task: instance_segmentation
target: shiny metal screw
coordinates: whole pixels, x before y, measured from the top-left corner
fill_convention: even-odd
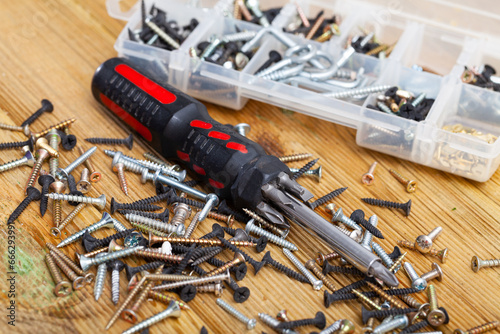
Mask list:
[[[406,186],[406,191],[410,193],[415,191],[417,188],[417,181],[408,179],[402,176],[400,173],[393,169],[390,169],[389,171],[391,175],[392,175],[402,184]]]
[[[477,256],[473,256],[471,262],[471,267],[474,272],[478,272],[481,268],[488,267],[499,267],[500,265],[500,259],[482,260]]]
[[[263,313],[258,313],[258,315],[262,322],[263,322],[270,327],[283,334],[296,334],[298,333],[294,331],[289,329],[277,329],[277,328],[281,322],[277,319],[273,317],[270,315]]]
[[[439,227],[434,228],[428,235],[421,235],[416,238],[415,243],[415,248],[422,253],[427,253],[431,250],[433,243],[434,240],[441,234],[443,230],[442,227],[437,226]]]
[[[54,294],[59,297],[63,297],[68,295],[72,289],[72,284],[67,281],[63,279],[61,274],[50,253],[45,254],[45,260],[54,281],[55,285],[54,290]]]
[[[85,161],[92,155],[96,152],[97,148],[98,147],[94,146],[81,155],[71,163],[65,168],[59,168],[55,176],[59,179],[67,179],[68,174],[69,174],[77,167]]]
[[[99,258],[89,258],[83,255],[79,255],[78,258],[81,266],[84,271],[86,271],[92,266],[101,264],[101,263],[121,258],[131,255],[140,250],[144,248],[144,246],[135,246],[137,247],[126,248],[122,250],[119,250],[101,257]]]
[[[220,298],[219,297],[216,301],[217,305],[218,305],[234,317],[238,319],[240,321],[246,324],[248,330],[255,328],[256,324],[256,319],[250,319]]]
[[[90,157],[85,160],[85,165],[88,169],[90,173],[90,181],[94,183],[100,181],[101,177],[101,173],[97,172],[92,163]],[[84,147],[79,146],[78,149],[80,155],[83,155],[85,152],[83,148]]]
[[[63,220],[61,222],[59,226],[51,227],[50,232],[54,237],[59,238],[61,237],[61,232],[83,209],[88,205],[85,203],[79,203],[73,210],[73,211],[69,213],[67,217]]]
[[[322,176],[322,166],[319,166],[318,168],[304,172],[305,175],[310,175],[316,177],[317,181],[320,181]],[[299,169],[295,168],[290,168],[291,173],[295,173],[299,171]]]
[[[231,278],[228,270],[223,274],[212,276],[204,277],[182,281],[158,285],[152,288],[153,291],[157,291],[168,290],[180,287],[187,285],[206,285],[204,284],[220,281],[229,281]]]
[[[96,274],[96,281],[94,287],[94,297],[97,302],[102,294],[104,285],[107,273],[107,265],[106,263],[102,263],[98,266]],[[104,253],[97,254],[95,258],[99,258],[108,254],[107,252],[103,252]]]
[[[389,267],[393,266],[394,262],[388,255],[386,251],[377,243],[376,242],[372,242],[372,246],[373,250],[381,259],[386,266],[386,267],[391,268]]]
[[[244,123],[240,123],[238,124],[237,124],[233,127],[238,133],[244,137],[247,137],[247,135],[250,131],[251,128],[249,124]]]
[[[172,218],[170,223],[175,226],[177,226],[184,225],[186,220],[191,216],[192,211],[190,206],[184,203],[174,203],[173,206],[173,210],[172,210],[174,214]],[[185,197],[185,193],[181,193],[181,197]]]
[[[433,263],[432,266],[432,270],[428,272],[421,275],[421,278],[425,279],[428,283],[431,279],[437,278],[438,281],[442,281],[443,277],[443,272],[441,268],[437,263]]]
[[[132,222],[140,223],[151,227],[155,229],[169,233],[175,233],[176,235],[183,236],[185,232],[185,226],[181,224],[181,225],[176,226],[170,223],[166,223],[162,221],[148,218],[140,215],[132,214],[125,214],[126,219]]]
[[[391,88],[393,86],[387,85],[377,85],[379,86],[374,86],[363,88],[357,89],[353,89],[345,91],[333,93],[326,93],[322,95],[324,95],[333,98],[340,99],[357,96],[365,96],[374,93],[383,92]]]
[[[371,252],[372,252],[372,243],[373,235],[367,229],[364,234],[360,244],[366,249]],[[368,221],[372,226],[376,227],[378,223],[378,218],[376,215],[372,215],[369,219]]]
[[[26,192],[29,187],[34,185],[40,173],[41,168],[43,163],[46,159],[50,157],[50,155],[48,151],[44,149],[38,149],[35,154],[36,159],[37,159],[33,167],[25,187],[25,194],[27,193]]]
[[[375,169],[377,165],[377,162],[374,162],[370,167],[367,173],[363,174],[361,180],[363,183],[367,185],[371,185],[374,181],[374,176],[373,174]]]
[[[0,123],[0,128],[3,129],[7,130],[23,132],[25,135],[29,137],[31,133],[30,128],[29,130],[29,125],[22,126],[18,126],[2,123]]]
[[[247,0],[246,3],[247,8],[254,13],[254,14],[258,19],[260,24],[264,27],[269,27],[270,25],[269,21],[268,21],[266,16],[263,14],[259,7],[259,1],[257,0]]]
[[[312,285],[314,290],[319,290],[323,286],[323,282],[320,280],[316,279],[299,260],[293,255],[289,249],[283,248],[283,252],[285,255],[296,267],[310,282]]]
[[[47,139],[51,148],[57,151],[58,151],[59,145],[61,142],[61,138],[57,131],[58,130],[53,129],[46,135],[46,139]],[[55,156],[50,158],[49,163],[49,172],[54,178],[55,176],[59,166],[59,160],[57,156]]]
[[[147,26],[159,36],[165,43],[169,44],[172,48],[177,49],[180,47],[180,44],[178,43],[164,31],[157,25],[152,21],[152,17],[147,17],[144,22]]]
[[[196,288],[197,292],[202,293],[212,292],[218,297],[222,295],[224,290],[223,286],[220,282],[216,282],[216,283],[209,284],[198,286],[196,286]]]
[[[310,270],[323,282],[325,286],[333,292],[336,291],[335,286],[332,280],[328,277],[323,274],[322,269],[318,266],[314,260],[309,260],[305,263],[305,267]]]
[[[27,165],[31,167],[35,164],[35,160],[31,152],[28,150],[22,158],[15,160],[9,162],[4,164],[0,165],[0,173],[20,166]]]
[[[97,198],[90,197],[77,195],[63,194],[52,193],[50,194],[46,194],[46,196],[54,200],[74,201],[74,202],[91,204],[98,208],[98,209],[102,210],[105,208],[106,204],[106,196],[103,194]]]
[[[77,184],[77,190],[85,194],[89,192],[91,187],[91,183],[89,181],[89,176],[90,172],[88,168],[84,168],[81,173],[80,179],[78,183]]]
[[[118,174],[118,177],[121,189],[125,194],[126,195],[128,196],[128,187],[126,178],[124,172],[124,167],[123,163],[115,163],[117,164],[113,164],[112,167],[113,171]]]
[[[182,235],[186,238],[190,238],[192,234],[198,225],[199,221],[199,219],[200,211],[197,211],[193,217],[190,223],[186,229],[184,235]]]
[[[244,263],[246,262],[245,258],[242,253],[238,252],[234,254],[234,258],[230,261],[225,263],[224,265],[217,268],[203,275],[203,277],[208,277],[222,274],[223,273],[229,269],[239,264]]]
[[[63,247],[76,241],[82,238],[84,234],[88,231],[90,233],[91,233],[103,227],[107,227],[112,228],[114,227],[114,223],[112,218],[108,213],[104,212],[101,219],[97,222],[71,235],[56,246],[59,248]]]
[[[136,333],[144,329],[149,327],[158,322],[168,317],[175,317],[177,318],[181,316],[181,310],[179,306],[175,301],[171,301],[168,307],[163,311],[137,324],[124,331],[122,334],[129,334]]]
[[[290,250],[294,251],[298,250],[297,246],[290,242],[271,233],[263,229],[258,227],[254,224],[255,221],[256,220],[252,219],[247,222],[245,229],[246,233],[252,233],[256,234],[260,236],[265,236],[268,240],[268,241]]]
[[[56,228],[58,228],[62,221],[62,205],[61,200],[55,199],[57,200],[53,200],[53,222]],[[66,185],[62,182],[58,180],[56,180],[50,184],[49,189],[53,191],[53,193],[58,194],[60,194],[64,192],[66,188]]]
[[[411,263],[405,261],[404,266],[405,270],[412,282],[412,288],[418,289],[420,291],[424,290],[427,286],[427,282],[426,280],[421,278],[416,272]]]
[[[399,315],[392,318],[394,319],[384,324],[381,324],[378,326],[373,330],[373,334],[380,334],[388,332],[394,329],[403,328],[407,326],[408,326],[409,322],[408,317],[405,315]]]
[[[332,218],[332,222],[340,222],[350,227],[350,228],[362,231],[362,229],[358,224],[348,217],[343,214],[343,212],[342,208],[340,208],[333,214]]]
[[[442,325],[446,320],[446,314],[440,309],[439,309],[435,287],[433,284],[429,284],[427,289],[427,293],[429,301],[429,311],[427,314],[427,320],[430,324],[432,326],[436,327]]]

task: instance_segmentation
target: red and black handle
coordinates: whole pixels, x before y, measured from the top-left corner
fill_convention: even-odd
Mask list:
[[[187,168],[195,172],[201,178],[207,180],[220,198],[229,200],[238,208],[253,208],[262,201],[260,187],[276,178],[281,171],[289,172],[288,167],[277,158],[266,154],[260,145],[239,134],[230,127],[217,122],[210,117],[204,105],[191,97],[168,85],[155,82],[152,78],[154,74],[149,73],[147,68],[137,68],[129,60],[121,58],[112,58],[103,63],[95,72],[92,82],[92,91],[95,98],[140,134],[153,148],[167,159],[177,160]]]

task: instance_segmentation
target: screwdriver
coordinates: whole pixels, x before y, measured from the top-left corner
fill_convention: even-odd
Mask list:
[[[275,156],[267,155],[261,146],[236,132],[231,126],[224,125],[211,118],[202,103],[155,78],[154,63],[142,63],[138,66],[128,59],[120,58],[112,58],[100,65],[94,75],[92,82],[92,93],[99,102],[143,137],[149,145],[167,159],[173,159],[192,171],[209,184],[220,199],[226,199],[236,209],[248,208],[255,211],[278,226],[288,225],[283,214],[292,221],[312,230],[350,263],[369,276],[373,276],[383,281],[386,285],[394,287],[399,283],[394,274],[382,265],[380,258],[370,252],[334,227],[326,220],[302,203],[311,199],[314,195],[289,177],[290,169]]]

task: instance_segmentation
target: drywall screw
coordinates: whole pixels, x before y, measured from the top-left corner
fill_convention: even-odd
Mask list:
[[[295,180],[297,179],[306,172],[312,168],[312,166],[314,166],[319,159],[319,158],[312,160],[307,163],[302,167],[294,172],[292,173],[294,173],[290,178],[291,180]]]
[[[68,215],[65,219],[60,222],[59,226],[53,227],[50,229],[50,233],[56,238],[60,238],[61,234],[61,232],[81,211],[88,205],[85,203],[79,203]]]
[[[238,132],[241,136],[246,137],[247,137],[247,135],[250,131],[250,125],[249,125],[245,123],[240,123],[233,126],[234,130]]]
[[[282,57],[280,53],[275,50],[271,50],[269,53],[269,57],[255,72],[255,73],[259,73],[268,68],[274,63],[276,63],[282,60]],[[312,157],[312,154],[304,153],[306,154],[297,154],[278,158],[283,162],[285,162],[297,161],[305,159]],[[284,157],[285,161],[282,160]]]
[[[134,214],[125,214],[126,219],[132,222],[140,223],[155,229],[168,233],[175,233],[176,235],[183,236],[185,232],[185,226],[181,224],[181,225],[176,226],[171,223],[166,223],[162,221],[152,219],[142,216]]]
[[[256,324],[256,319],[250,319],[220,298],[219,297],[216,301],[217,305],[218,305],[231,315],[236,318],[241,322],[245,324],[246,324],[248,330],[255,328]]]
[[[394,262],[392,266],[388,267],[390,268],[388,269],[394,273],[398,271],[401,264],[403,260],[407,254],[407,252],[406,252],[402,254],[401,254]]]
[[[404,177],[397,171],[393,169],[389,169],[390,174],[394,176],[400,183],[406,186],[406,191],[410,193],[415,191],[417,188],[417,181],[413,180],[410,180]]]
[[[100,239],[95,238],[88,233],[86,233],[82,239],[82,243],[86,251],[92,251],[97,248],[108,246],[109,247],[111,241],[119,239],[126,238],[132,234],[133,232],[137,233],[134,228],[130,228],[132,229],[127,229],[108,236],[104,238]]]
[[[15,160],[9,162],[4,164],[0,165],[0,173],[20,166],[27,165],[31,167],[35,164],[35,160],[31,152],[28,150],[22,158]]]
[[[58,297],[62,297],[66,296],[70,293],[72,289],[72,284],[67,281],[63,279],[61,273],[49,252],[45,256],[45,261],[48,267],[52,277],[55,284],[54,290],[54,294]]]
[[[151,233],[157,236],[162,237],[167,237],[171,234],[159,231],[155,229],[150,226],[135,222],[131,221],[130,220],[130,224],[135,228],[140,231],[144,233]]]
[[[376,238],[384,239],[384,237],[381,232],[377,228],[364,218],[365,216],[363,211],[359,209],[357,209],[351,213],[350,218],[358,224],[363,227],[374,236],[378,237]]]
[[[76,195],[64,194],[52,193],[50,194],[46,194],[46,196],[54,200],[72,201],[80,203],[84,203],[91,204],[98,208],[98,209],[102,210],[105,208],[106,204],[106,196],[103,194],[97,198]]]
[[[406,307],[401,301],[394,297],[386,293],[380,288],[374,284],[370,282],[366,282],[367,285],[374,291],[383,299],[390,302],[394,308],[404,309]]]
[[[175,301],[171,301],[168,307],[163,311],[141,322],[136,325],[131,327],[123,332],[122,334],[130,334],[138,332],[146,328],[150,327],[154,324],[168,317],[175,317],[177,318],[181,316],[181,310],[179,306]]]
[[[94,287],[94,297],[97,302],[102,294],[104,285],[104,284],[107,274],[107,263],[104,262],[99,265],[97,269],[96,276],[96,281]],[[107,252],[103,252],[104,253],[97,254],[95,258],[99,258],[108,254]]]
[[[482,260],[477,256],[473,256],[471,262],[471,267],[474,272],[478,272],[481,268],[488,267],[499,267],[500,265],[500,259]]]
[[[388,332],[394,329],[407,327],[409,323],[408,317],[405,315],[399,315],[392,318],[394,319],[384,324],[381,324],[378,326],[373,330],[373,334],[380,334]]]
[[[441,234],[443,230],[442,227],[437,226],[439,227],[434,228],[428,235],[421,235],[416,238],[415,243],[415,248],[422,253],[426,253],[429,252],[432,246],[434,240]]]
[[[445,263],[448,255],[448,250],[449,249],[445,248],[439,251],[435,249],[430,249],[428,253],[425,253],[438,257],[441,261],[443,263]],[[411,241],[405,240],[398,240],[397,243],[402,247],[410,249],[416,249],[416,243]]]
[[[307,283],[309,283],[309,280],[303,275],[274,260],[271,256],[270,251],[268,251],[263,257],[261,262],[265,262],[265,263],[270,265],[283,273],[289,277],[294,279],[300,282]]]
[[[375,169],[377,165],[377,162],[374,162],[370,167],[367,173],[363,174],[361,180],[363,183],[367,185],[371,185],[374,181],[374,176],[373,174]]]
[[[61,138],[57,130],[52,130],[46,135],[46,139],[48,140],[50,146],[53,150],[58,151],[59,144],[61,143]],[[57,156],[55,156],[50,158],[49,163],[49,172],[54,178],[59,165],[59,160]]]
[[[19,142],[10,142],[0,143],[0,150],[3,150],[17,148],[21,148],[25,146],[28,146],[29,150],[32,151],[33,151],[34,147],[34,139],[35,138],[31,137],[25,141]]]
[[[97,222],[71,235],[56,246],[60,248],[67,245],[72,243],[82,238],[84,234],[88,231],[90,233],[91,233],[103,227],[109,227],[113,228],[114,227],[114,223],[112,217],[106,212],[104,212],[101,219]]]
[[[291,162],[304,160],[312,157],[314,155],[310,153],[299,153],[297,154],[296,154],[284,156],[279,157],[279,160],[285,163]]]
[[[267,262],[263,259],[259,262],[255,260],[247,254],[245,252],[241,251],[235,246],[231,244],[231,240],[243,240],[249,238],[247,234],[241,229],[241,235],[239,235],[236,232],[234,237],[229,240],[225,240],[222,236],[217,238],[221,241],[223,247],[228,248],[235,254],[240,253],[245,259],[248,262],[253,266],[255,276],[259,271],[266,263]],[[256,246],[257,253],[263,250],[267,244],[267,239],[264,237],[261,239],[264,240],[264,247]],[[260,239],[257,243],[258,244],[260,243]]]
[[[25,187],[25,191],[29,187],[34,185],[40,173],[40,170],[44,161],[48,158],[53,156],[57,156],[58,152],[53,150],[50,146],[46,145],[47,143],[46,138],[42,138],[37,141],[36,146],[38,149],[36,152],[35,156],[37,160],[33,167],[27,183]]]
[[[437,278],[438,281],[442,281],[443,276],[443,272],[441,268],[437,263],[433,263],[432,266],[432,270],[428,272],[421,275],[421,278],[425,279],[428,283],[431,279]]]
[[[110,210],[111,214],[113,214],[118,210],[128,209],[132,210],[145,211],[155,211],[160,210],[163,208],[162,207],[155,205],[149,204],[145,204],[140,202],[126,203],[121,203],[117,202],[114,198],[112,198],[110,204]]]
[[[93,154],[96,152],[97,148],[98,147],[94,146],[81,155],[65,168],[64,169],[60,168],[58,170],[55,176],[59,179],[67,179],[68,175],[69,174],[78,166],[84,162],[86,160]]]
[[[332,218],[332,222],[340,222],[348,226],[353,229],[360,231],[362,231],[362,229],[358,224],[348,217],[343,214],[343,212],[342,208],[340,208],[333,214]]]
[[[222,266],[211,271],[204,275],[207,277],[223,274],[222,273],[231,268],[239,264],[244,263],[245,263],[245,257],[239,252],[238,252],[234,254],[234,259],[226,263]]]
[[[473,328],[469,329],[465,331],[458,329],[457,329],[452,333],[457,334],[480,334],[494,329],[500,327],[500,322],[498,321],[492,321]]]
[[[151,289],[155,291],[168,290],[180,287],[187,285],[203,285],[209,283],[220,281],[227,281],[231,279],[229,271],[227,271],[223,274],[213,276],[209,276],[193,279],[182,281],[158,285]]]
[[[340,92],[330,93],[326,93],[322,95],[324,95],[333,98],[340,99],[352,97],[357,96],[365,96],[374,93],[383,92],[393,87],[394,86],[386,85],[379,85],[377,86],[373,86],[364,88],[348,90]]]
[[[52,112],[54,108],[53,107],[52,103],[48,100],[44,98],[41,102],[42,106],[34,113],[25,120],[21,125],[21,128],[25,126],[30,125],[37,119],[45,112]]]
[[[22,132],[28,137],[30,136],[31,132],[29,128],[29,125],[23,126],[18,126],[2,123],[0,123],[0,128],[3,129],[14,131],[18,131]]]
[[[329,277],[327,277],[323,274],[321,268],[313,261],[315,260],[309,260],[305,263],[305,267],[310,270],[323,282],[325,286],[333,292],[336,290],[334,284]]]
[[[112,271],[111,278],[111,290],[112,302],[116,305],[117,305],[119,300],[120,294],[120,271],[124,269],[125,268],[125,264],[121,261],[117,260],[113,262],[112,263],[110,267]],[[104,263],[99,266],[106,264]],[[100,254],[104,254],[106,253],[102,253]]]
[[[371,311],[367,310],[363,305],[362,308],[362,320],[363,324],[366,324],[369,320],[370,319],[376,319],[374,318],[383,319],[392,316],[405,314],[412,313],[418,311],[418,309],[412,308],[400,308],[386,309],[378,311]]]
[[[77,184],[77,190],[84,194],[88,192],[89,192],[90,188],[91,188],[91,184],[89,181],[89,173],[90,173],[88,168],[84,168],[81,173],[80,179],[78,183]]]
[[[133,147],[133,136],[131,133],[129,136],[123,139],[115,138],[101,138],[97,137],[91,138],[86,138],[85,140],[93,144],[115,145],[123,145],[127,146],[130,151]]]
[[[128,196],[128,187],[126,178],[124,172],[124,167],[123,163],[115,163],[117,164],[113,164],[112,167],[113,171],[118,174],[118,177],[120,185],[121,190]]]
[[[101,174],[95,170],[90,158],[89,156],[84,162],[90,173],[90,179],[92,183],[98,182],[101,178]],[[80,156],[81,154],[82,156],[85,152],[83,148],[84,147],[79,146],[78,148]]]
[[[285,322],[280,322],[280,323],[277,327],[277,329],[293,329],[299,327],[312,325],[320,329],[324,329],[326,325],[326,320],[325,316],[323,312],[317,312],[314,318],[305,319]]]
[[[159,38],[172,47],[172,48],[177,49],[180,47],[180,44],[178,43],[171,37],[165,32],[156,24],[153,22],[151,17],[147,17],[144,22],[149,28],[159,36]]]
[[[319,181],[321,180],[322,172],[322,166],[319,166],[319,167],[313,170],[308,170],[303,173],[303,175],[310,175],[316,177],[317,181]],[[300,169],[290,168],[290,170],[292,173],[296,173],[300,171],[298,170]]]
[[[256,220],[252,219],[247,222],[245,229],[246,232],[250,234],[251,233],[258,234],[256,235],[267,237],[268,241],[276,244],[287,249],[294,251],[298,250],[297,246],[290,242],[271,233],[263,229],[258,227],[254,224],[255,221]]]
[[[72,286],[74,290],[78,290],[82,289],[85,285],[86,282],[83,276],[80,276],[67,265],[54,251],[50,251],[50,253],[52,257],[58,266],[61,270],[72,282]]]
[[[435,287],[433,284],[429,284],[427,289],[427,293],[429,301],[430,310],[427,314],[427,320],[432,326],[436,327],[442,325],[446,320],[446,314],[440,309],[439,309]]]
[[[13,224],[14,222],[28,206],[32,201],[35,201],[40,200],[41,196],[40,191],[37,189],[33,187],[29,187],[27,190],[27,195],[19,205],[12,213],[9,217],[7,221],[7,224]]]
[[[412,282],[412,287],[420,290],[424,290],[427,286],[427,280],[423,279],[418,275],[410,262],[405,262],[404,265],[405,270]]]
[[[36,133],[32,133],[32,136],[36,139],[40,138],[46,135],[52,130],[54,129],[59,130],[65,128],[69,126],[77,120],[75,118],[71,118],[54,125],[53,125],[46,129],[40,132]]]
[[[296,334],[296,332],[292,330],[288,329],[278,329],[277,326],[282,322],[267,314],[263,313],[258,313],[258,315],[262,322],[263,322],[272,328],[281,333],[286,334]]]
[[[241,209],[249,216],[255,220],[257,222],[268,229],[272,232],[280,236],[284,239],[288,235],[289,231],[290,230],[282,230],[278,228],[273,224],[270,223],[251,210],[245,208]]]
[[[331,259],[335,259],[340,257],[339,253],[333,252],[325,255],[320,252],[317,253],[316,261],[320,266],[324,266],[322,265],[327,261]]]
[[[88,258],[83,255],[78,255],[79,262],[81,266],[84,271],[88,270],[91,266],[98,265],[102,263],[135,254],[137,251],[142,250],[145,246],[134,246],[136,247],[126,248],[122,250],[118,250],[100,258]]]
[[[58,249],[57,247],[50,243],[46,243],[46,245],[50,251],[54,253],[55,254],[71,268],[77,275],[84,277],[85,281],[85,283],[90,284],[94,279],[94,274],[92,273],[86,273],[73,261],[67,256]]]
[[[175,302],[182,310],[187,309],[187,310],[191,309],[188,305],[181,300],[176,299],[176,298],[159,292],[153,291],[150,290],[148,294],[148,298],[152,298],[154,300],[162,302],[168,304],[171,302]]]
[[[366,284],[367,278],[362,279],[362,280],[355,282],[350,285],[338,290],[331,294],[327,291],[324,292],[324,301],[325,307],[329,307],[329,305],[333,302],[343,301],[356,299],[361,295],[368,299],[378,297],[377,293],[372,291],[359,293],[349,292],[346,291],[352,291],[352,289],[356,289],[361,287]],[[394,289],[384,290],[385,293],[392,296],[398,296],[416,293],[420,291],[413,288],[404,288],[402,289]],[[383,309],[383,304],[379,306]]]
[[[320,290],[323,285],[322,281],[315,278],[300,261],[293,255],[289,249],[285,248],[283,248],[283,252],[285,255],[295,266],[309,281],[313,287],[314,290]]]
[[[363,294],[355,289],[350,290],[363,302],[369,305],[375,309],[379,311],[383,310],[382,309],[381,306],[376,303],[369,298],[367,297]]]
[[[400,209],[404,211],[406,216],[409,216],[411,208],[411,198],[408,202],[404,203],[399,203],[388,201],[372,198],[362,198],[361,200],[367,203],[368,204],[383,207]]]
[[[48,197],[44,196],[49,192],[49,188],[51,184],[55,181],[54,177],[50,175],[42,175],[38,178],[38,182],[42,187],[41,193],[40,212],[41,216],[43,217],[47,209],[48,203]]]

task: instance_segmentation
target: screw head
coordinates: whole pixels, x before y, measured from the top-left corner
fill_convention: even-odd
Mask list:
[[[481,268],[481,261],[478,256],[473,256],[471,260],[471,268],[474,272],[478,272]]]
[[[249,124],[244,123],[240,123],[233,126],[234,130],[235,130],[240,134],[245,137],[249,133],[251,128]]]
[[[67,179],[68,175],[68,174],[64,169],[60,168],[58,168],[58,171],[56,173],[56,177],[58,180],[62,180]]]
[[[50,230],[51,235],[55,237],[56,238],[60,238],[61,236],[61,231],[56,227],[52,227]]]
[[[128,322],[133,324],[137,322],[137,316],[135,312],[133,310],[129,309],[125,309],[121,314],[122,319]]]
[[[343,215],[343,211],[342,208],[340,208],[333,214],[332,218],[332,222],[336,222],[340,220]]]
[[[82,289],[85,285],[86,283],[84,277],[80,276],[73,281],[73,288],[74,290],[78,290]]]
[[[30,137],[31,135],[31,129],[30,131],[29,126],[28,124],[23,127],[23,132],[26,136]]]
[[[442,281],[443,277],[443,272],[441,268],[437,263],[433,263],[432,265],[432,269],[436,272],[438,276],[435,278],[439,281]]]
[[[175,233],[179,236],[183,236],[185,233],[185,225],[181,224],[177,226]]]
[[[426,235],[422,235],[418,236],[415,242],[415,245],[416,249],[422,253],[428,253],[431,249],[433,242],[431,238],[430,238]]]
[[[249,60],[248,56],[241,52],[238,52],[235,57],[235,64],[237,68],[237,69],[241,69],[245,67],[248,64]]]
[[[280,310],[277,315],[276,318],[281,321],[288,321],[287,310],[285,309],[281,310]]]
[[[101,177],[101,174],[99,172],[95,171],[90,174],[90,178],[91,182],[95,183],[99,181],[100,181]]]
[[[439,257],[442,263],[444,264],[446,262],[448,255],[448,248],[446,248],[440,251],[440,255]]]
[[[317,280],[312,283],[312,285],[314,290],[320,290],[323,286],[323,282],[321,280]]]
[[[372,173],[365,173],[364,175],[363,173],[361,180],[364,184],[369,185],[371,185],[374,181],[374,177]]]
[[[250,290],[246,287],[240,287],[236,289],[233,294],[233,298],[236,303],[242,303],[246,301],[249,298],[250,294]]]
[[[453,333],[454,334],[467,334],[467,332],[460,329],[455,329]]]
[[[350,334],[354,333],[355,327],[355,325],[350,320],[344,319],[343,321],[342,319],[340,330],[336,333],[341,334]]]
[[[256,324],[256,319],[250,319],[247,324],[247,329],[250,330],[254,328],[255,328]]]
[[[31,167],[34,165],[35,161],[35,159],[32,153],[29,150],[25,152],[24,158],[28,159],[27,160],[27,165]]]
[[[86,284],[90,284],[94,281],[95,277],[96,276],[92,273],[86,273],[84,277],[85,279]]]
[[[102,195],[98,197],[98,201],[99,200],[96,204],[97,207],[101,210],[103,210],[105,208],[106,204],[106,197],[103,193]]]
[[[427,316],[427,319],[431,326],[437,327],[438,326],[442,325],[446,320],[446,316],[444,312],[442,310],[438,309],[436,310],[430,311]]]
[[[71,284],[67,281],[61,281],[55,286],[54,290],[54,294],[59,297],[63,297],[68,295],[71,292],[72,288]]]
[[[121,168],[123,171],[124,166],[123,163],[119,162],[112,164],[112,169],[115,173],[119,171]],[[114,160],[113,161],[114,163]]]
[[[223,294],[224,288],[224,286],[219,282],[214,284],[214,290],[215,296],[219,297]]]
[[[335,210],[336,206],[334,203],[331,203],[325,206],[325,211],[330,214],[333,214]]]
[[[410,193],[415,191],[417,188],[417,181],[413,180],[409,180],[406,185],[406,191]]]
[[[363,235],[362,231],[358,230],[355,229],[350,232],[349,237],[359,243],[361,240],[363,236]],[[371,247],[370,248],[371,250]]]
[[[91,185],[89,181],[84,180],[80,180],[77,184],[77,190],[84,194],[89,192],[90,190]]]
[[[125,143],[129,150],[132,150],[133,146],[133,135],[131,134],[125,139]]]
[[[412,288],[414,288],[420,291],[424,290],[427,286],[427,282],[426,280],[419,277],[420,278],[415,279],[412,283]]]

